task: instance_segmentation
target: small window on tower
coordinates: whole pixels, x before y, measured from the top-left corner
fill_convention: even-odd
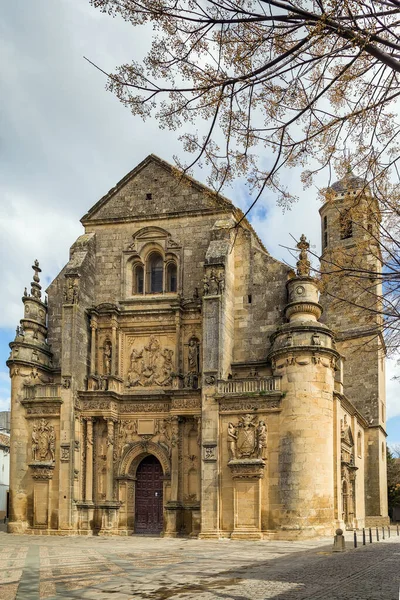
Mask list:
[[[341,239],[347,239],[352,237],[353,235],[353,224],[351,218],[350,211],[348,210],[344,212],[343,212],[340,217],[340,235]]]
[[[146,193],[146,198],[147,200],[151,200],[152,198],[152,193]]]

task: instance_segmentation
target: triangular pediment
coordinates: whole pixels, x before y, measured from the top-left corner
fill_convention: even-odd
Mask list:
[[[350,447],[353,447],[354,445],[354,441],[352,433],[350,426],[349,426],[343,431],[342,432],[342,442]]]
[[[190,177],[181,173],[173,166],[154,155],[150,155],[129,173],[88,211],[80,221],[85,225],[90,223],[116,221],[129,221],[137,219],[146,219],[176,216],[183,213],[217,213],[236,210],[231,202]]]

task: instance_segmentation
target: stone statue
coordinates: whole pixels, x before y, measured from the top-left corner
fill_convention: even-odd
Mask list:
[[[191,373],[199,373],[199,346],[197,338],[192,337],[189,342],[188,355],[188,371]]]
[[[219,293],[219,281],[216,276],[214,270],[212,270],[210,275],[209,284],[209,294],[212,295],[218,295]]]
[[[104,345],[103,354],[104,370],[104,374],[107,376],[111,374],[111,369],[112,349],[112,345],[110,341],[106,340]]]
[[[306,239],[303,233],[297,246],[300,251],[299,259],[297,263],[297,276],[310,276],[310,262],[308,259],[308,254],[309,244]]]
[[[257,429],[257,457],[264,459],[266,458],[267,440],[267,427],[264,421],[259,421]]]
[[[203,295],[206,296],[209,294],[209,281],[207,275],[204,275],[203,280]]]
[[[233,460],[236,459],[237,441],[237,430],[235,426],[234,426],[232,422],[231,421],[228,425],[228,450],[229,460]]]

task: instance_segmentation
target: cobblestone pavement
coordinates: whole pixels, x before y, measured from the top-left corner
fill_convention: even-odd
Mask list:
[[[19,536],[0,532],[0,600],[74,599],[153,600],[294,600],[322,599],[331,600],[399,600],[400,568],[400,537],[395,536],[354,550],[349,540],[347,552],[332,554],[332,540],[292,542],[252,542],[225,540],[169,539],[136,536],[131,538]]]

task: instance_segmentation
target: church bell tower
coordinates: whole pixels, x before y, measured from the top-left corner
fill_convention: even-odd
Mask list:
[[[385,346],[382,334],[381,300],[382,296],[382,265],[379,239],[380,221],[379,205],[364,180],[354,175],[350,169],[345,177],[328,188],[325,202],[321,209],[322,250],[321,261],[322,283],[321,303],[324,309],[322,320],[334,331],[337,349],[343,358],[343,393],[368,422],[365,443],[366,518],[387,516],[386,479],[386,436],[385,375]]]

